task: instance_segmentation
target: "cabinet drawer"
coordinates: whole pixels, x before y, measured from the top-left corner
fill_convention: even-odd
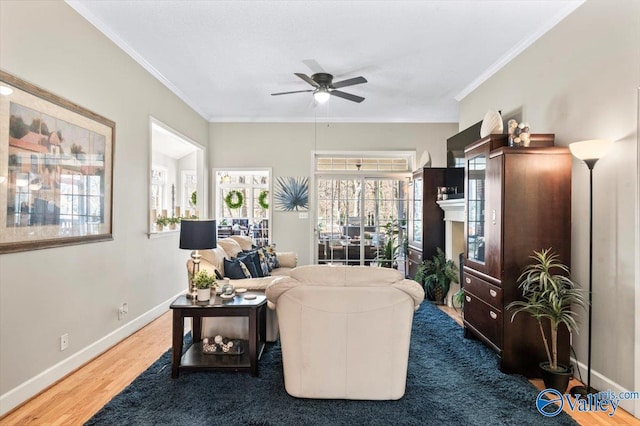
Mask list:
[[[472,294],[467,292],[465,287],[464,316],[464,321],[470,325],[487,339],[500,349],[502,349],[502,336],[503,332],[502,311],[496,309],[477,298]]]
[[[422,262],[422,251],[409,247],[408,250],[408,256],[409,260],[417,264],[423,263]]]
[[[502,309],[503,299],[503,290],[499,287],[489,283],[481,279],[467,273],[465,273],[463,286],[466,291],[490,305],[499,309]]]

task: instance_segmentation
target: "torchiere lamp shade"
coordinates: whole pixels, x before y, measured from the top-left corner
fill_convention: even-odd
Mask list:
[[[179,249],[199,250],[217,248],[216,237],[216,220],[183,220],[181,223]]]
[[[577,158],[581,160],[597,160],[607,154],[612,147],[612,142],[608,140],[588,140],[584,141],[576,142],[570,144],[569,147],[572,154]]]

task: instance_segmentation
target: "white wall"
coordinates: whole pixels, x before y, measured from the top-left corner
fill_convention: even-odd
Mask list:
[[[186,288],[184,264],[187,254],[178,249],[178,234],[152,239],[147,238],[150,129],[149,120],[151,115],[206,147],[208,140],[208,123],[187,106],[67,5],[59,1],[4,1],[0,2],[0,68],[116,122],[115,147],[113,241],[11,254],[0,255],[0,415],[84,361],[87,355],[102,349],[105,335],[114,340],[141,326],[140,320],[127,328],[122,326],[163,303]],[[117,307],[123,302],[129,302],[129,313],[125,321],[117,321]],[[59,339],[63,333],[69,333],[69,348],[61,353]]]
[[[599,161],[594,170],[594,224],[592,385],[601,390],[623,387],[629,390],[638,390],[640,383],[634,383],[634,329],[639,323],[635,310],[635,283],[634,263],[638,254],[634,249],[637,218],[636,202],[638,165],[637,160],[637,89],[640,84],[640,2],[633,0],[619,0],[611,2],[589,0],[553,29],[464,99],[460,105],[460,128],[464,128],[481,119],[488,109],[500,109],[507,113],[521,109],[525,120],[529,122],[534,133],[556,133],[556,144],[565,146],[574,141],[599,138],[615,140],[614,151]],[[589,187],[588,168],[582,163],[574,159],[572,191],[572,276],[586,288],[588,284],[588,201]],[[584,313],[581,334],[573,338],[580,363],[587,363],[587,321]]]
[[[426,150],[431,153],[431,166],[446,166],[446,139],[457,132],[457,124],[449,123],[437,124],[353,123],[311,123],[210,123],[209,164],[211,168],[249,168],[272,167],[273,176],[311,176],[311,156],[313,151],[325,151],[329,150],[344,151],[411,150],[417,151],[417,159]],[[297,251],[300,264],[311,263],[311,236],[309,219],[299,219],[298,213],[273,211],[272,241],[276,243],[279,251]],[[314,207],[311,203],[310,214]]]

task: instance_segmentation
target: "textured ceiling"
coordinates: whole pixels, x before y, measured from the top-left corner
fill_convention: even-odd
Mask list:
[[[209,121],[307,121],[322,120],[352,122],[458,122],[458,100],[574,10],[583,1],[570,0],[326,1],[226,1],[66,0],[69,4],[109,37]],[[311,87],[292,73],[312,74],[319,71],[332,73],[336,81],[361,75],[370,82],[341,90],[367,98],[361,105],[334,97],[325,105],[314,105],[311,93],[271,96],[273,92],[304,90]]]

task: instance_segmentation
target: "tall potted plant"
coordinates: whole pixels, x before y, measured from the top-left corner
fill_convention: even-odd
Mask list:
[[[458,274],[458,267],[451,259],[447,259],[445,254],[438,246],[437,253],[432,259],[426,260],[418,267],[415,277],[415,280],[423,285],[428,300],[433,301],[439,304],[444,304],[444,299],[450,288],[450,282],[459,283]]]
[[[385,242],[380,250],[376,259],[378,266],[389,268],[393,268],[397,266],[396,262],[398,254],[398,249],[401,247],[397,243],[399,231],[399,224],[397,220],[392,219],[384,225],[385,231]]]
[[[519,287],[522,291],[523,300],[511,302],[506,308],[513,311],[512,322],[516,315],[523,312],[529,314],[537,321],[547,356],[547,361],[539,363],[546,388],[553,388],[561,392],[565,392],[572,374],[571,366],[566,366],[558,363],[557,337],[560,326],[564,325],[570,333],[578,332],[578,326],[574,318],[575,314],[571,307],[575,305],[585,309],[587,305],[583,293],[569,277],[571,272],[567,266],[558,261],[558,256],[549,248],[534,253],[531,257],[534,261],[525,267],[518,279]]]

